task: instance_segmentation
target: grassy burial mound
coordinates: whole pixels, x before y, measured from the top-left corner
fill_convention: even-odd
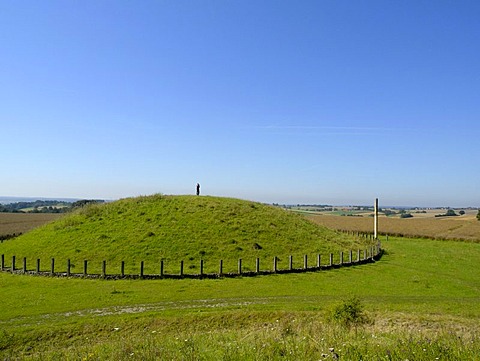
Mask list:
[[[160,261],[164,259],[164,272],[178,274],[180,267],[180,261],[184,261],[184,273],[199,273],[200,259],[204,260],[204,272],[218,272],[220,259],[224,262],[224,272],[236,272],[238,259],[242,259],[244,271],[255,270],[255,260],[260,257],[261,269],[270,269],[274,255],[279,257],[279,267],[287,268],[289,255],[293,255],[294,267],[302,268],[304,255],[308,255],[311,266],[315,264],[317,254],[321,254],[325,263],[329,253],[351,250],[367,247],[364,242],[342,233],[331,230],[313,223],[302,216],[267,205],[237,199],[212,197],[154,195],[120,200],[112,203],[89,205],[60,219],[0,245],[0,254],[4,254],[7,263],[15,254],[19,268],[23,257],[27,257],[27,269],[36,269],[36,259],[41,259],[41,270],[49,270],[51,258],[55,258],[56,269],[60,272],[66,267],[67,258],[71,260],[71,272],[83,273],[83,260],[89,260],[88,271],[100,273],[102,261],[107,261],[107,274],[120,274],[120,263],[125,261],[125,274],[138,274],[141,261],[145,264],[144,274],[158,274]]]

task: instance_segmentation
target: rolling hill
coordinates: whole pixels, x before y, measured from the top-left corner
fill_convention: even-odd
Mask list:
[[[153,195],[125,199],[105,204],[92,204],[21,236],[0,244],[0,252],[8,259],[14,255],[19,259],[26,256],[31,269],[36,259],[41,259],[46,266],[53,257],[60,266],[70,259],[72,264],[72,272],[80,272],[84,260],[89,260],[91,272],[99,271],[101,262],[105,259],[111,268],[118,268],[121,262],[125,260],[125,272],[137,272],[140,261],[145,261],[145,272],[157,273],[160,260],[165,262],[165,272],[176,272],[179,262],[183,260],[187,271],[194,272],[201,259],[205,261],[205,272],[216,272],[219,259],[225,260],[225,272],[236,267],[237,259],[245,259],[245,270],[253,270],[256,257],[269,264],[275,255],[285,265],[290,254],[299,265],[307,254],[312,261],[318,253],[326,257],[329,253],[365,247],[365,241],[315,224],[304,217],[272,206],[238,199],[202,196],[175,196]]]

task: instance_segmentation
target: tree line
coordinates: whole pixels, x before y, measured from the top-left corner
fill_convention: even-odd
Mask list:
[[[0,213],[65,213],[77,208],[82,207],[88,204],[95,203],[103,203],[103,200],[81,200],[74,202],[62,202],[54,200],[38,200],[31,202],[18,202],[7,204],[0,204]]]

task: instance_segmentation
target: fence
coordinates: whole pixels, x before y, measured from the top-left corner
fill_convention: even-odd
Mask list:
[[[354,252],[353,251],[343,252],[339,252],[337,263],[334,262],[334,254],[330,253],[326,264],[322,264],[322,259],[320,254],[318,255],[314,266],[310,265],[306,254],[303,259],[303,267],[298,268],[293,267],[293,257],[289,256],[288,268],[279,268],[278,262],[279,258],[274,256],[271,268],[266,269],[262,269],[260,263],[260,258],[255,258],[255,271],[247,271],[243,270],[243,263],[242,259],[238,259],[237,272],[224,272],[224,263],[221,259],[218,264],[218,272],[214,273],[208,273],[204,272],[204,260],[200,260],[199,269],[199,273],[189,273],[185,272],[183,259],[178,266],[178,273],[164,273],[165,263],[162,259],[159,263],[159,273],[155,274],[144,274],[145,262],[141,261],[139,266],[138,273],[130,274],[125,273],[125,262],[122,261],[117,269],[121,269],[119,273],[107,273],[107,262],[102,260],[101,269],[101,273],[88,273],[89,264],[88,260],[83,260],[83,272],[79,273],[72,272],[72,265],[70,260],[68,259],[65,266],[62,271],[58,271],[58,266],[54,258],[50,259],[50,266],[48,270],[41,269],[41,265],[45,264],[40,259],[36,259],[36,264],[35,269],[28,269],[27,264],[27,257],[23,258],[21,267],[17,267],[17,261],[16,256],[12,256],[10,265],[6,265],[4,253],[1,256],[1,271],[19,274],[25,274],[42,276],[63,277],[97,278],[108,279],[153,279],[176,278],[214,278],[248,276],[289,273],[310,272],[357,265],[374,262],[382,257],[383,251],[379,243],[375,246]]]

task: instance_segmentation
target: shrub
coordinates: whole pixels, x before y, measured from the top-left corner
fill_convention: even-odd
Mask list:
[[[348,328],[356,327],[364,324],[368,322],[368,318],[365,313],[363,305],[358,297],[355,296],[350,298],[335,306],[332,311],[330,318],[332,321]]]
[[[447,211],[445,215],[448,216],[457,216],[457,215],[454,210],[450,209],[448,210]]]

